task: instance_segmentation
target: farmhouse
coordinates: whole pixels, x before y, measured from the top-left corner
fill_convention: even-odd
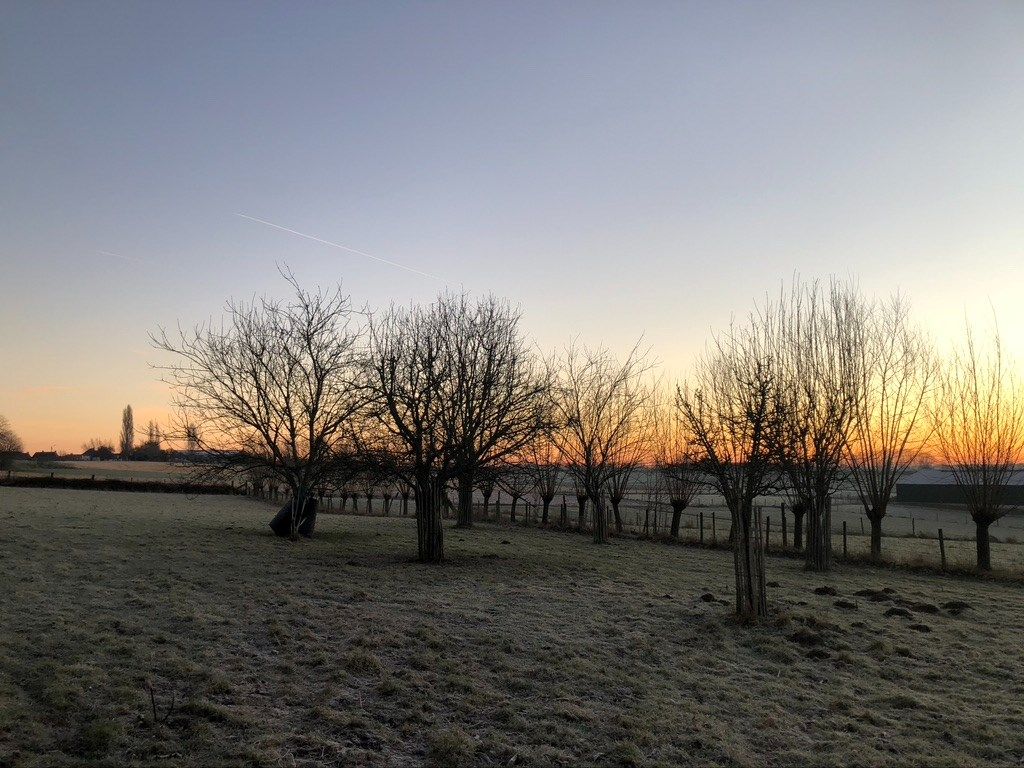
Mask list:
[[[916,502],[962,504],[966,503],[964,491],[956,482],[952,471],[946,469],[928,468],[919,470],[902,478],[896,485],[896,501],[903,503],[911,503]],[[1008,483],[1003,502],[1010,505],[1024,505],[1024,470],[1017,470]]]

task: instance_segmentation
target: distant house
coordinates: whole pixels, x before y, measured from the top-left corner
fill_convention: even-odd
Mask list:
[[[81,459],[89,461],[98,460],[105,461],[114,459],[116,455],[113,449],[108,446],[91,447],[82,453]]]
[[[38,451],[31,455],[32,460],[39,462],[43,462],[56,461],[60,458],[59,455],[56,451]]]
[[[896,485],[896,501],[903,503],[966,504],[964,489],[957,484],[953,472],[947,469],[928,468],[919,470],[902,478]],[[1017,470],[1010,478],[1002,501],[1009,505],[1024,505],[1024,470]]]

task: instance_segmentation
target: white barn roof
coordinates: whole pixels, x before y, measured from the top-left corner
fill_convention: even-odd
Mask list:
[[[925,468],[907,475],[900,479],[897,485],[955,485],[956,481],[952,471],[947,469]],[[1006,485],[1013,486],[1024,486],[1024,470],[1018,468],[1008,479]]]

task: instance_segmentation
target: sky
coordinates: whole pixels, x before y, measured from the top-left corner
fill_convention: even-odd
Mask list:
[[[495,293],[522,307],[525,328],[546,351],[576,339],[625,352],[641,335],[669,377],[683,376],[710,334],[792,277],[853,276],[867,293],[904,292],[936,343],[952,344],[967,317],[984,324],[995,312],[1011,353],[1024,357],[1024,2],[490,2],[484,3],[4,2],[0,39],[0,406],[31,450],[78,451],[89,438],[116,438],[123,406],[132,403],[138,423],[170,416],[170,396],[155,370],[149,331],[219,317],[226,298],[287,292],[275,266],[284,262],[306,286],[342,284],[358,306],[428,301],[443,288]],[[405,269],[275,228],[255,218],[404,265]]]

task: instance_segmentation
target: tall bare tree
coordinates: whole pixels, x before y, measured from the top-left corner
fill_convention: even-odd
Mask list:
[[[120,452],[122,459],[126,459],[130,457],[134,449],[135,433],[133,411],[130,404],[125,406],[122,415],[122,422],[120,436]]]
[[[859,358],[853,368],[860,379],[854,391],[852,426],[846,446],[847,460],[860,502],[871,525],[871,558],[876,561],[881,557],[882,523],[896,485],[916,461],[931,435],[926,419],[927,403],[936,384],[937,368],[930,346],[921,332],[912,325],[906,300],[897,295],[885,302],[872,305],[863,321],[853,328],[864,335],[852,347],[853,354]]]
[[[764,556],[760,525],[754,506],[755,499],[774,490],[778,482],[773,443],[779,428],[778,397],[778,373],[775,369],[770,341],[762,324],[753,319],[747,327],[732,326],[727,332],[715,336],[696,365],[688,384],[676,390],[678,411],[697,448],[702,467],[724,500],[731,514],[737,614],[755,620],[767,614]]]
[[[182,428],[191,427],[205,458],[200,471],[226,476],[258,474],[289,489],[291,498],[288,531],[294,536],[314,490],[330,475],[334,452],[368,399],[361,366],[364,334],[349,300],[340,290],[310,292],[303,289],[289,272],[283,274],[295,294],[287,301],[264,297],[249,303],[228,301],[225,318],[218,324],[210,322],[172,336],[162,329],[151,337],[155,348],[171,354],[172,361],[158,367],[173,390]],[[301,532],[312,533],[311,519]]]
[[[863,356],[857,349],[864,339],[865,304],[856,288],[833,278],[826,284],[796,282],[762,310],[758,319],[770,342],[776,376],[779,419],[775,444],[778,460],[793,495],[805,505],[807,521],[806,569],[820,571],[831,569],[831,497],[843,481],[844,453],[854,420],[859,387],[864,379],[858,368]]]
[[[446,326],[442,354],[449,356],[454,377],[451,401],[445,413],[446,428],[453,442],[455,475],[458,485],[458,527],[472,526],[472,497],[478,474],[490,466],[496,466],[521,453],[541,428],[547,387],[545,372],[519,329],[520,313],[505,301],[492,296],[474,300],[465,294],[445,294],[437,300],[438,317]]]
[[[446,348],[449,343],[447,308],[439,304],[405,309],[394,307],[371,321],[370,368],[378,421],[393,444],[395,453],[402,456],[406,480],[413,488],[417,524],[418,558],[424,562],[441,562],[444,558],[442,519],[444,507],[445,486],[454,476],[456,454],[449,430],[449,417],[457,390],[455,361]]]
[[[584,492],[591,505],[595,543],[605,543],[608,539],[606,510],[604,498],[621,461],[635,454],[637,444],[646,444],[645,424],[653,401],[653,387],[648,377],[652,364],[637,344],[621,362],[605,348],[590,349],[574,345],[566,349],[559,362],[557,380],[553,390],[554,416],[560,427],[555,433],[559,452],[573,476],[578,488]]]
[[[955,355],[943,372],[940,392],[932,417],[940,453],[965,497],[968,509],[976,526],[977,568],[981,571],[991,571],[990,525],[1006,513],[1007,506],[1006,495],[1009,482],[1022,470],[1019,466],[1024,459],[1024,389],[1004,351],[999,332],[995,330],[990,348],[980,348],[969,325],[964,348]]]
[[[17,455],[23,452],[24,448],[21,440],[6,417],[0,414],[0,469],[10,470]]]

